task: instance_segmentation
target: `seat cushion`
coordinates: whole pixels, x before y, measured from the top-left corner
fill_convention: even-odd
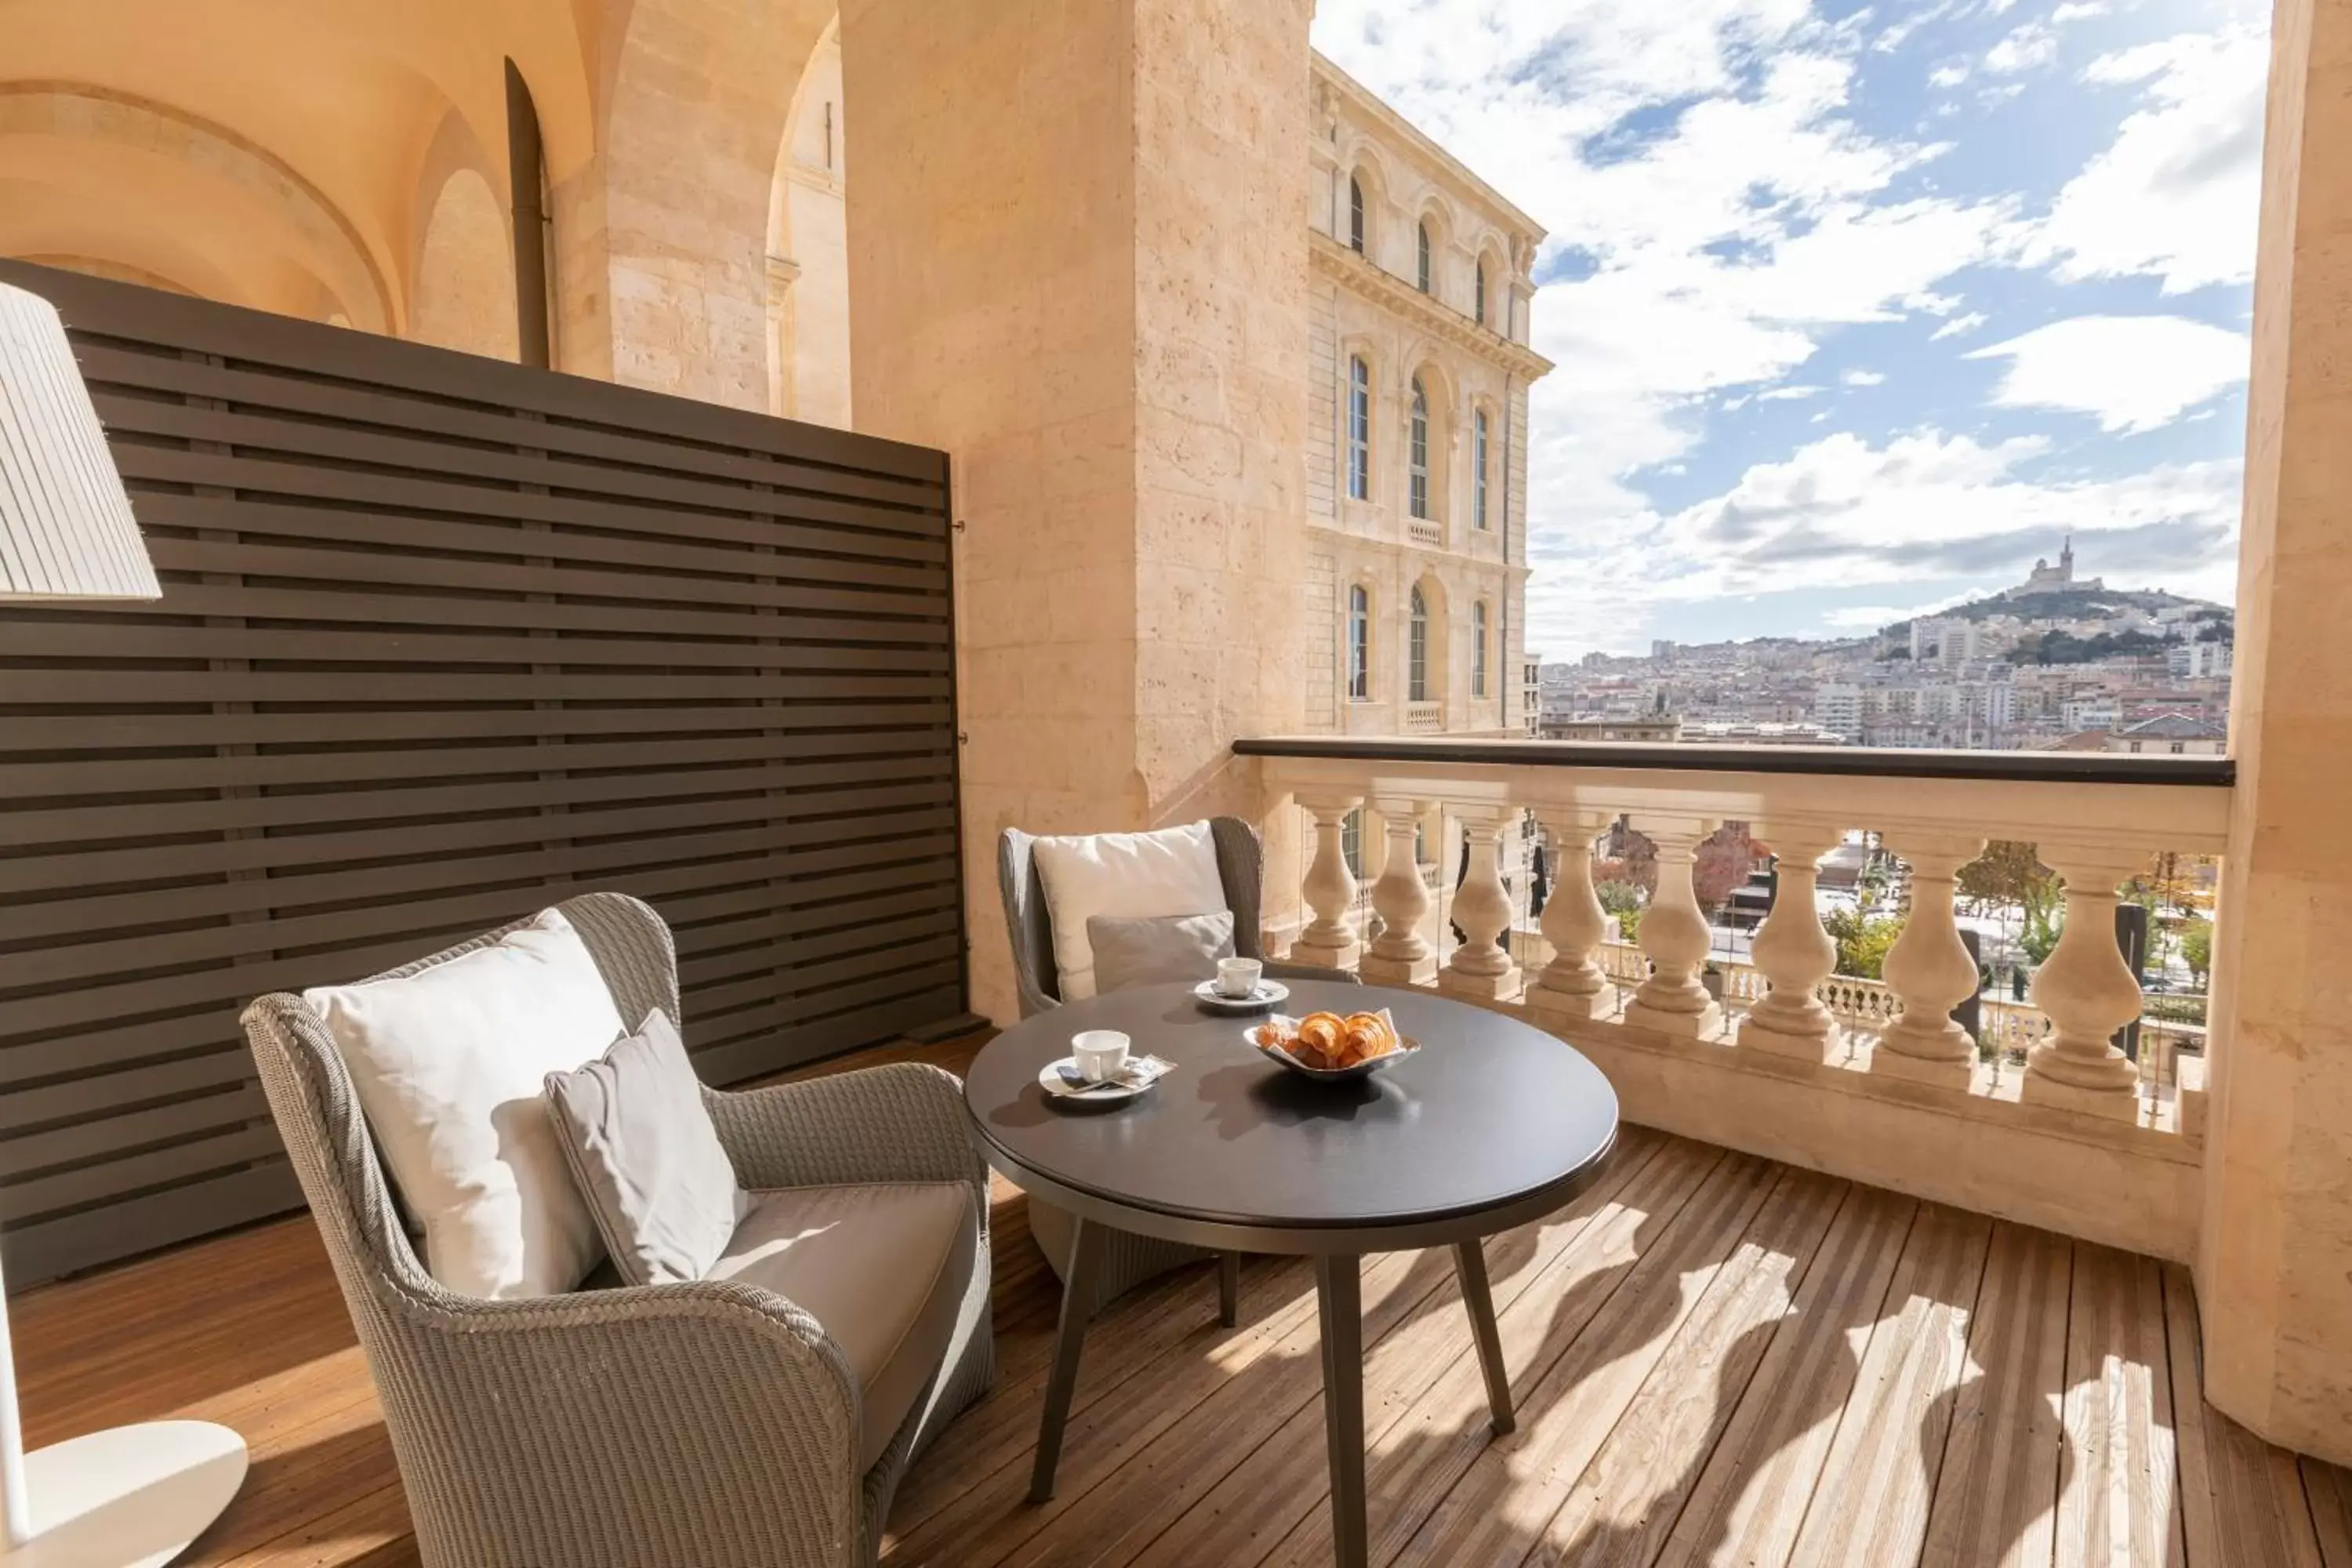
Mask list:
[[[749,1206],[703,1100],[701,1086],[677,1030],[659,1008],[649,1011],[635,1033],[614,1043],[604,1055],[571,1071],[548,1074],[544,1085],[562,1152],[619,1274],[631,1284],[647,1285],[700,1279],[726,1247]]]
[[[482,1298],[519,1298],[569,1291],[594,1267],[604,1250],[593,1218],[564,1161],[543,1090],[544,1079],[601,1055],[625,1030],[620,1016],[587,946],[560,911],[550,909],[500,940],[409,975],[305,991],[303,997],[331,1032],[400,1198],[423,1229],[425,1268],[452,1291]]]
[[[878,1458],[945,1357],[975,1262],[979,1226],[971,1186],[961,1183],[895,1183],[755,1191],[750,1210],[707,1278],[739,1280],[775,1292],[812,1314],[838,1344],[861,1386],[863,1406],[858,1460],[861,1473]]]
[[[1098,994],[1087,921],[1094,916],[1144,917],[1202,915],[1229,910],[1210,824],[1205,821],[1152,832],[1038,837],[1031,847],[1049,911],[1060,998],[1065,1002],[1082,1000]]]

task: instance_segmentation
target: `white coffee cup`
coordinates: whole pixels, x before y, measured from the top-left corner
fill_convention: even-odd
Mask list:
[[[1217,969],[1216,984],[1220,994],[1234,998],[1244,998],[1254,994],[1258,987],[1263,967],[1261,961],[1250,958],[1233,957],[1219,960]]]
[[[1072,1037],[1073,1055],[1080,1073],[1089,1083],[1101,1083],[1115,1078],[1125,1067],[1130,1049],[1129,1037],[1122,1032],[1106,1029],[1080,1031]]]

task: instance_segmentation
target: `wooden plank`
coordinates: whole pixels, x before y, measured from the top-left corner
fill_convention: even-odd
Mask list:
[[[1509,1563],[1522,1560],[1542,1543],[1543,1531],[1729,1260],[1779,1180],[1779,1167],[1749,1156],[1728,1157],[1653,1243],[1642,1247],[1603,1307],[1536,1383],[1517,1430],[1487,1446],[1396,1558],[1410,1563]]]
[[[2203,1400],[2202,1346],[2193,1285],[2186,1268],[2168,1263],[2158,1268],[2177,1430],[2182,1537],[2190,1568],[2218,1563],[2230,1568],[2324,1568],[2319,1538],[2295,1455],[2265,1443]]]
[[[811,730],[934,735],[950,716],[947,704],[898,703],[875,721],[860,723],[856,713],[814,705],[800,709],[681,702],[609,709],[450,709],[414,711],[378,709],[340,712],[256,713],[37,713],[13,716],[0,741],[19,751],[234,746],[314,746],[347,742],[464,742],[496,738],[635,736],[659,741],[677,732],[782,734]]]
[[[1914,1201],[1878,1190],[1857,1188],[1844,1205],[1694,1488],[1658,1561],[1658,1568],[1730,1563],[1773,1568],[1789,1561],[1846,1404],[1854,1395],[1866,1350],[1873,1340],[1919,1207]]]
[[[1967,1340],[1992,1228],[1985,1217],[1927,1205],[1914,1226],[1886,1302],[1890,1314],[1872,1335],[1852,1401],[1839,1423],[1790,1561],[1800,1568],[1832,1568],[1855,1562],[1908,1563],[1919,1556],[1948,1431],[1951,1405],[1964,1367]]]
[[[1312,1516],[1328,1516],[1328,1474],[1321,1439],[1323,1414],[1320,1399],[1308,1400],[1246,1458],[1241,1458],[1181,1516],[1129,1559],[1137,1565],[1255,1562]],[[1603,1178],[1554,1216],[1486,1241],[1490,1282],[1498,1324],[1521,1321],[1553,1304],[1554,1267],[1669,1146],[1663,1136],[1629,1127]],[[1420,1311],[1368,1347],[1364,1379],[1367,1453],[1377,1452],[1397,1423],[1437,1396],[1433,1390],[1468,1358],[1470,1341],[1457,1280],[1448,1278]],[[1676,1159],[1688,1160],[1695,1152],[1685,1148]]]
[[[1773,1193],[1625,1411],[1526,1560],[1532,1564],[1572,1563],[1578,1568],[1647,1568],[1662,1550],[1850,1191],[1848,1183],[1811,1173],[1783,1169]],[[1570,1390],[1568,1400],[1581,1401],[1581,1390]]]
[[[1498,1317],[1498,1333],[1515,1392],[1533,1388],[1594,1318],[1727,1158],[1721,1151],[1675,1139],[1616,1193]],[[1465,1338],[1461,1351],[1423,1399],[1368,1434],[1367,1482],[1371,1556],[1376,1563],[1398,1561],[1422,1523],[1434,1512],[1491,1441],[1483,1377]],[[1300,1568],[1329,1563],[1333,1548],[1328,1508],[1313,1508],[1279,1541],[1265,1563]],[[1294,1430],[1291,1442],[1304,1446],[1307,1433]],[[1524,1394],[1519,1421],[1530,1418]]]
[[[2313,1519],[2315,1538],[2323,1568],[2352,1568],[2352,1471],[2306,1456],[2299,1463]]]
[[[2056,1505],[2067,1468],[2080,1471],[2079,1448],[2070,1447],[2060,1413],[2067,1391],[2068,1308],[2074,1270],[2074,1246],[2066,1237],[2004,1223],[1995,1228],[1975,1313],[1969,1326],[1967,1360],[1931,1508],[1921,1568],[2050,1568],[2053,1562]]]
[[[2178,1480],[2161,1281],[2155,1262],[2086,1243],[2076,1244],[2067,1352],[2064,1424],[2074,1467],[2059,1495],[2056,1561],[2061,1568],[2115,1562],[2161,1565],[2174,1559]]]

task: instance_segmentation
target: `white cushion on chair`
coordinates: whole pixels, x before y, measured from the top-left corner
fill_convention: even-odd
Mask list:
[[[618,1011],[586,945],[561,912],[551,909],[494,943],[412,975],[306,991],[302,998],[323,1019],[338,1047],[391,1178],[425,1232],[425,1262],[435,1279],[453,1291],[481,1298],[530,1297],[571,1290],[593,1268],[604,1251],[593,1218],[567,1168],[542,1089],[546,1077],[598,1058],[624,1031]]]
[[[1080,1001],[1097,994],[1093,952],[1086,922],[1093,916],[1146,917],[1208,914],[1228,910],[1210,825],[1205,821],[1152,832],[1038,837],[1032,850],[1045,895],[1054,942],[1060,1000]]]

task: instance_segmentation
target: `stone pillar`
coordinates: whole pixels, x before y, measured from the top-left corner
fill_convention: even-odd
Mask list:
[[[1776,855],[1777,879],[1774,903],[1752,942],[1749,957],[1771,987],[1742,1020],[1737,1040],[1741,1047],[1817,1062],[1827,1061],[1842,1043],[1840,1027],[1814,992],[1834,969],[1837,952],[1815,907],[1818,860],[1842,841],[1843,834],[1835,826],[1779,821],[1755,824],[1754,830]]]
[[[1553,879],[1540,919],[1540,929],[1553,953],[1549,962],[1528,986],[1522,1000],[1531,1013],[1550,1018],[1590,1019],[1614,1011],[1617,992],[1592,955],[1608,931],[1608,918],[1598,900],[1591,878],[1591,846],[1596,836],[1612,821],[1615,814],[1587,807],[1544,807],[1538,814],[1553,850]]]
[[[1956,874],[1984,850],[1985,837],[1912,834],[1887,837],[1886,847],[1910,868],[1910,909],[1903,929],[1885,957],[1883,977],[1902,1004],[1900,1013],[1881,1033],[1871,1060],[1871,1070],[1967,1089],[1977,1057],[1977,1042],[1949,1015],[1979,987],[1979,969],[1965,945],[1955,917]]]
[[[1052,832],[1148,828],[1229,810],[1273,825],[1293,815],[1254,797],[1255,771],[1230,755],[1236,736],[1296,731],[1301,720],[1307,360],[1307,0],[848,0],[840,9],[845,97],[857,128],[857,167],[847,191],[854,406],[860,429],[947,448],[955,485],[963,813],[974,1007],[1002,1020],[1013,1015],[1013,993],[993,864],[1002,826]],[[1296,844],[1268,843],[1268,865],[1297,864]]]
[[[1346,817],[1361,805],[1360,795],[1309,795],[1301,793],[1297,803],[1313,818],[1315,844],[1312,859],[1304,879],[1304,901],[1316,917],[1304,927],[1294,944],[1291,956],[1298,962],[1336,969],[1354,968],[1361,944],[1351,918],[1358,888],[1345,858],[1343,837]]]
[[[1381,921],[1381,930],[1359,962],[1358,973],[1368,983],[1386,984],[1424,984],[1435,976],[1438,959],[1420,929],[1432,902],[1416,861],[1415,842],[1420,817],[1431,809],[1430,803],[1398,797],[1380,797],[1371,803],[1382,819],[1386,841],[1386,859],[1371,890],[1372,903]]]
[[[2053,1023],[2052,1036],[2031,1050],[2021,1092],[2023,1100],[2127,1120],[2137,1119],[2138,1076],[2136,1065],[2113,1045],[2111,1037],[2140,1016],[2143,1000],[2138,981],[2124,960],[2115,937],[2118,887],[2147,867],[2147,853],[2089,848],[2046,842],[2037,847],[2042,859],[2059,874],[2064,885],[2064,921],[2058,944],[2032,978],[2032,1001]]]
[[[1503,833],[1518,820],[1516,809],[1484,804],[1455,807],[1470,838],[1466,873],[1453,900],[1450,918],[1466,937],[1439,973],[1439,989],[1489,1000],[1507,1000],[1519,994],[1522,973],[1501,943],[1510,926],[1512,900],[1500,875],[1500,842]]]
[[[2352,951],[2352,816],[2345,806],[2346,736],[2352,735],[2352,657],[2345,638],[2344,606],[2352,601],[2352,531],[2343,519],[2352,489],[2352,7],[2307,0],[2280,0],[2275,11],[2253,328],[2231,741],[2238,769],[2218,918],[2205,1200],[2197,1266],[2207,1397],[2267,1440],[2352,1465],[2352,1008],[2345,955]]]
[[[1623,1008],[1623,1023],[1690,1037],[1714,1034],[1722,1023],[1722,1009],[1698,979],[1710,948],[1710,928],[1696,900],[1693,880],[1696,847],[1717,826],[1712,820],[1634,815],[1632,823],[1656,847],[1657,889],[1639,924],[1638,944],[1654,969]]]

